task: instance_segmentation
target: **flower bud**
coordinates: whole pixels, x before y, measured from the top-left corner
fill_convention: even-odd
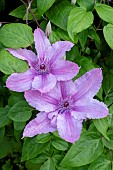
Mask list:
[[[75,5],[76,4],[76,0],[71,0],[71,4]]]
[[[51,24],[50,21],[49,21],[46,27],[45,33],[47,36],[51,36],[50,35],[52,32]]]

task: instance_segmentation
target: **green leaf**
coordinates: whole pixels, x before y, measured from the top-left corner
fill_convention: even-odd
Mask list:
[[[111,150],[113,150],[113,131],[111,130],[110,129],[107,133],[108,136],[110,140],[109,141],[104,138],[103,137],[103,142],[104,146],[105,146]]]
[[[111,70],[109,70],[106,74],[103,80],[103,84],[102,84],[105,94],[107,95],[111,92],[113,91],[113,69]]]
[[[12,106],[8,113],[9,118],[13,120],[14,121],[20,122],[24,122],[30,119],[30,116],[31,118],[33,108],[30,106],[29,106],[27,102],[23,100],[20,101],[19,101],[14,105]]]
[[[113,25],[113,8],[105,4],[99,3],[97,3],[95,7],[96,11],[101,19],[109,23],[112,23]]]
[[[0,44],[0,50],[4,49],[5,47],[1,41]]]
[[[108,24],[106,27],[105,25],[103,31],[105,39],[108,44],[113,51],[113,25],[112,24]]]
[[[55,43],[55,42],[60,40],[60,36],[56,33],[58,32],[53,31],[52,32],[49,37],[49,40],[51,44]]]
[[[113,114],[113,101],[112,104],[109,108],[109,111],[111,118]],[[113,96],[113,93],[112,94]]]
[[[48,144],[49,143],[43,143],[45,144],[41,143],[38,143],[36,137],[32,137],[34,138],[26,138],[24,142],[22,152],[22,156],[21,161],[23,161],[31,159],[35,157],[39,154],[45,150]]]
[[[51,7],[46,13],[47,16],[52,23],[64,30],[67,30],[67,24],[68,16],[71,10],[72,8],[73,10],[73,5],[72,5],[66,0],[65,1],[64,3],[64,1],[56,4]]]
[[[53,160],[49,158],[48,159],[41,167],[40,170],[55,170],[55,166]]]
[[[80,7],[74,7],[76,8],[72,9],[69,15],[68,20],[67,28],[70,38],[72,39],[74,38],[74,34],[75,36],[77,32],[78,33],[88,28],[93,22],[94,17],[93,16],[92,12],[87,12],[84,8]]]
[[[83,135],[81,135],[81,138],[73,145],[72,146],[65,156],[63,160],[62,160],[60,165],[66,167],[75,167],[82,166],[88,164],[92,162],[102,153],[103,149],[103,145],[101,139],[97,134],[97,133],[96,133],[91,132],[87,133]]]
[[[33,35],[31,27],[30,27],[27,25],[19,23],[10,23],[12,24],[7,24],[3,26],[0,30],[0,40],[5,46],[13,48],[27,47],[31,45],[33,42]]]
[[[74,37],[74,41],[70,38],[67,32],[68,31],[61,30],[63,29],[58,28],[56,32],[59,36],[61,39],[69,41],[73,41],[71,42],[76,43],[78,42],[78,35],[75,35]]]
[[[5,50],[1,50],[0,53],[0,71],[1,71],[5,74],[11,74],[15,72],[24,72],[29,68],[27,63],[26,62],[26,61],[21,60],[12,56],[9,52]]]
[[[26,20],[26,6],[24,5],[22,5],[18,7],[9,13],[9,15],[19,18],[23,18],[21,19]],[[40,17],[37,9],[37,5],[36,1],[32,1],[31,6],[32,11],[35,16],[37,19],[37,21]],[[29,10],[28,15],[28,20],[33,20],[33,18]]]
[[[5,134],[5,127],[1,127],[3,128],[0,128],[0,144],[2,142]]]
[[[92,163],[90,165],[88,169],[89,170],[111,170],[111,161],[105,158],[107,157],[104,156],[102,156],[100,157]]]
[[[91,1],[85,0],[77,0],[77,3],[81,6],[79,7],[83,7],[87,9],[88,10],[92,10],[92,9],[94,6],[94,0],[89,0]]]
[[[67,58],[67,60],[73,61],[71,61],[76,63],[76,61],[79,62],[79,60],[78,59],[80,59],[81,55],[79,50],[79,45],[75,45],[71,50],[71,51],[69,51],[66,53],[66,58]],[[77,60],[75,61],[75,60]]]
[[[9,160],[5,162],[7,163],[2,166],[2,170],[12,170],[13,168],[13,166],[11,164],[11,160],[9,158]]]
[[[19,130],[17,131],[23,130],[26,124],[26,122],[16,122],[15,120],[14,125],[14,129]]]
[[[65,141],[59,138],[54,138],[56,139],[52,140],[52,145],[58,150],[62,150],[63,151],[68,150],[69,147],[68,142]]]
[[[84,50],[84,47],[86,43],[88,35],[88,30],[85,30],[79,33],[79,40],[82,47]]]
[[[81,57],[76,57],[74,61],[74,62],[78,64],[81,68],[78,74],[75,78],[76,79],[83,75],[84,74],[88,71],[94,68],[94,66],[91,58],[90,58],[83,56],[79,56]]]
[[[94,29],[89,29],[89,32],[88,32],[91,39],[93,39],[95,42],[95,44],[98,50],[100,50],[101,46],[101,42],[100,38],[96,32],[96,30]]]
[[[5,107],[7,108],[0,108],[0,128],[5,126],[6,125],[10,122],[10,120],[7,114],[8,114],[9,108]]]
[[[99,100],[103,100],[103,92],[102,85],[101,87],[96,95],[99,99]]]
[[[26,12],[26,8],[25,5],[22,5],[18,7],[11,12],[10,11],[9,15],[19,18],[23,18]]]
[[[109,125],[108,118],[107,117],[102,119],[97,119],[93,120],[93,122],[95,126],[98,130],[101,134],[102,133],[103,136],[108,140],[109,140],[109,137],[107,136],[107,132]]]
[[[37,135],[37,137],[36,138],[38,143],[44,143],[48,142],[51,138],[51,134],[49,133],[45,134],[41,134]]]
[[[32,9],[32,13],[33,13],[37,20],[39,20],[41,17],[38,12],[38,10],[39,9],[36,8]],[[31,13],[29,11],[28,16],[28,20],[34,20],[34,19]],[[23,20],[26,20],[26,13],[23,18]]]
[[[46,161],[48,157],[46,155],[42,154],[38,155],[38,157],[32,159],[29,161],[36,164],[41,163]]]
[[[45,12],[52,6],[55,1],[56,0],[37,0],[37,6],[39,14],[39,15],[43,15],[44,13]]]
[[[69,167],[64,167],[66,168],[62,167],[58,167],[58,170],[88,170],[88,167],[87,166],[84,166],[80,167],[73,167],[75,168]]]
[[[41,164],[34,164],[36,163],[33,164],[32,162],[28,161],[25,162],[25,166],[26,168],[24,169],[29,170],[40,170]],[[23,170],[23,168],[21,169]]]
[[[3,138],[5,139],[1,142],[3,143],[0,143],[0,159],[5,157],[6,156],[12,151],[13,147],[12,142],[11,144],[11,140],[10,142],[7,138]]]
[[[18,101],[23,100],[24,100],[24,96],[23,93],[20,93],[18,92],[13,94],[9,97],[8,101],[8,105],[12,106],[18,102]]]

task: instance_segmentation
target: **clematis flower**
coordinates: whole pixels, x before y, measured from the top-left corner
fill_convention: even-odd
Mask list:
[[[57,81],[66,81],[71,79],[78,73],[79,69],[78,65],[72,62],[64,60],[62,58],[65,54],[65,52],[70,50],[73,46],[74,44],[68,41],[59,41],[51,45],[49,41],[44,33],[41,29],[37,28],[34,32],[34,38],[35,46],[37,53],[37,55],[32,51],[25,49],[17,49],[17,50],[9,48],[7,50],[14,56],[20,59],[25,60],[27,61],[30,67],[26,72],[22,73],[14,73],[10,76],[9,77],[6,82],[6,86],[11,90],[19,92],[22,92],[31,89],[38,90],[42,93],[50,91],[53,87],[55,87]]]
[[[72,80],[66,81],[67,82],[62,81],[58,82],[57,83],[54,89],[47,93],[42,94],[38,91],[29,90],[25,92],[25,97],[27,101],[30,105],[34,107],[38,110],[41,111],[37,116],[35,119],[28,123],[24,130],[23,137],[31,137],[38,134],[43,133],[52,132],[56,130],[58,130],[60,136],[67,141],[73,143],[77,140],[79,139],[81,130],[82,128],[82,120],[87,119],[85,118],[93,119],[97,119],[105,117],[108,115],[108,109],[106,105],[102,102],[97,101],[99,100],[93,99],[93,98],[97,93],[101,86],[102,78],[102,70],[97,68],[90,71],[85,74],[73,82]]]

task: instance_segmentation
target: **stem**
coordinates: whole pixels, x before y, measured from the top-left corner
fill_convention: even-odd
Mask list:
[[[32,16],[37,24],[37,25],[40,29],[40,26],[33,12],[32,11],[31,7],[29,10]]]
[[[27,2],[26,4],[23,0],[19,0],[26,6],[27,6]]]
[[[31,14],[33,18],[37,24],[38,27],[40,27],[40,26],[31,8],[31,4],[33,0],[29,1],[31,0],[28,0],[28,4],[23,1],[25,0],[20,0],[26,7],[26,23],[28,26],[28,12],[30,11]]]

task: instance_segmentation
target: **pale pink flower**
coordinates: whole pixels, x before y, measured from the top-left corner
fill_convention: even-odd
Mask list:
[[[41,29],[37,28],[34,32],[34,38],[35,46],[37,53],[37,55],[32,51],[25,49],[14,49],[8,48],[7,50],[14,56],[20,59],[25,60],[27,61],[30,67],[26,72],[22,73],[14,73],[10,75],[6,82],[6,86],[11,90],[19,92],[23,92],[30,89],[38,90],[42,93],[50,91],[53,87],[55,87],[57,81],[66,81],[71,79],[78,73],[79,69],[78,65],[72,62],[64,60],[62,58],[65,54],[65,52],[70,50],[73,46],[74,44],[68,41],[58,41],[51,45],[47,37]]]
[[[23,137],[31,137],[38,134],[43,133],[52,132],[56,130],[58,130],[59,135],[64,139],[69,142],[73,143],[77,140],[79,139],[82,127],[82,121],[87,118],[92,119],[97,119],[105,117],[108,115],[108,109],[106,105],[104,103],[92,98],[97,94],[101,86],[102,80],[102,73],[101,69],[93,69],[82,76],[73,82],[72,80],[67,81],[63,82],[57,82],[55,88],[48,93],[46,93],[42,94],[38,91],[29,90],[25,92],[25,97],[27,101],[30,105],[34,107],[38,110],[41,111],[37,116],[38,117],[28,123],[24,130]]]

